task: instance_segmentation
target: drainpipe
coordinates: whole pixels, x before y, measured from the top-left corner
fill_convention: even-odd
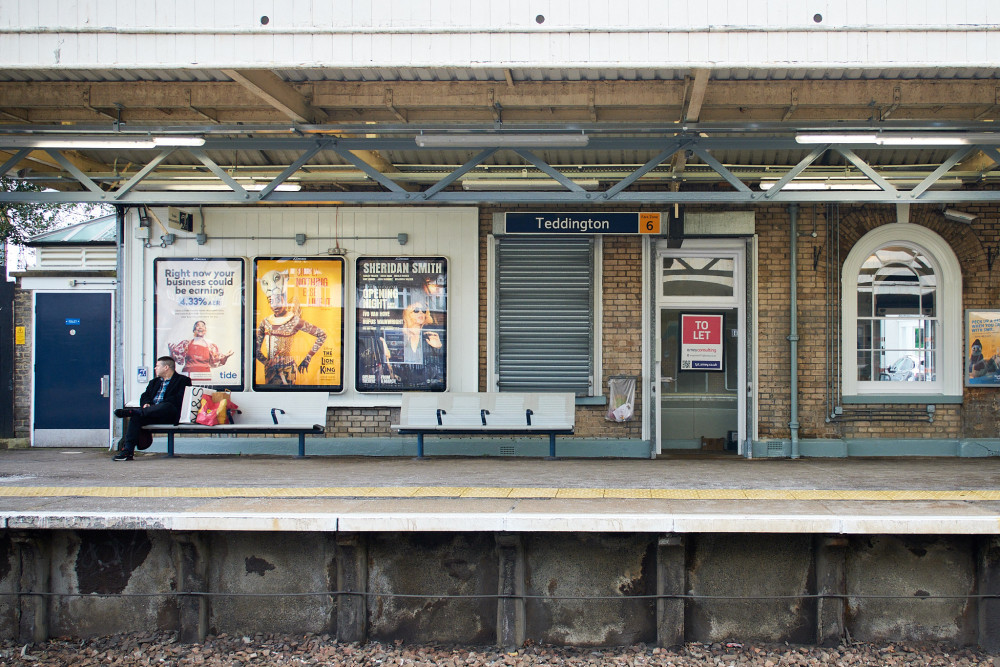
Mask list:
[[[790,331],[788,338],[790,344],[790,379],[791,395],[790,410],[791,458],[796,459],[800,458],[799,447],[798,394],[798,366],[797,357],[799,340],[797,322],[797,256],[798,246],[797,241],[798,235],[797,230],[798,204],[791,204],[789,208],[790,220],[790,235],[791,239],[790,254]]]

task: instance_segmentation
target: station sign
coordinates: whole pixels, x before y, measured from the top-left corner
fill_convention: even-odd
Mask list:
[[[661,214],[657,212],[584,212],[580,213],[568,212],[506,212],[504,216],[504,224],[503,233],[512,234],[560,235],[597,235],[612,234],[617,235],[650,234],[657,235],[661,234]]]
[[[680,371],[723,371],[723,314],[681,314],[681,328]]]

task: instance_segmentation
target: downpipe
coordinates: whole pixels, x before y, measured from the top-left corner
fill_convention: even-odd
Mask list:
[[[787,339],[790,343],[790,420],[789,424],[791,439],[791,459],[800,459],[799,443],[798,398],[798,344],[799,340],[797,318],[797,266],[798,238],[797,225],[799,208],[797,204],[791,204],[789,208],[790,224],[790,333]]]

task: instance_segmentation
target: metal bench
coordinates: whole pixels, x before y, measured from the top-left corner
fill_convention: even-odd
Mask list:
[[[571,393],[422,393],[403,393],[400,414],[400,423],[391,425],[399,434],[417,434],[417,459],[424,457],[424,434],[547,434],[549,438],[549,458],[556,458],[555,436],[559,434],[573,434],[575,426],[575,396]]]
[[[297,392],[233,392],[231,401],[239,407],[233,424],[205,426],[194,421],[200,406],[202,393],[214,391],[197,385],[186,388],[178,424],[150,424],[143,429],[153,433],[165,433],[167,437],[167,457],[174,457],[174,434],[298,434],[298,457],[305,457],[305,434],[324,434],[329,394],[322,392],[301,393]]]

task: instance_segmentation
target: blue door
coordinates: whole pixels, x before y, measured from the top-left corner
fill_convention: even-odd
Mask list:
[[[112,300],[110,293],[40,293],[35,296],[35,344],[33,445],[57,447],[108,446],[110,441],[110,397]]]

